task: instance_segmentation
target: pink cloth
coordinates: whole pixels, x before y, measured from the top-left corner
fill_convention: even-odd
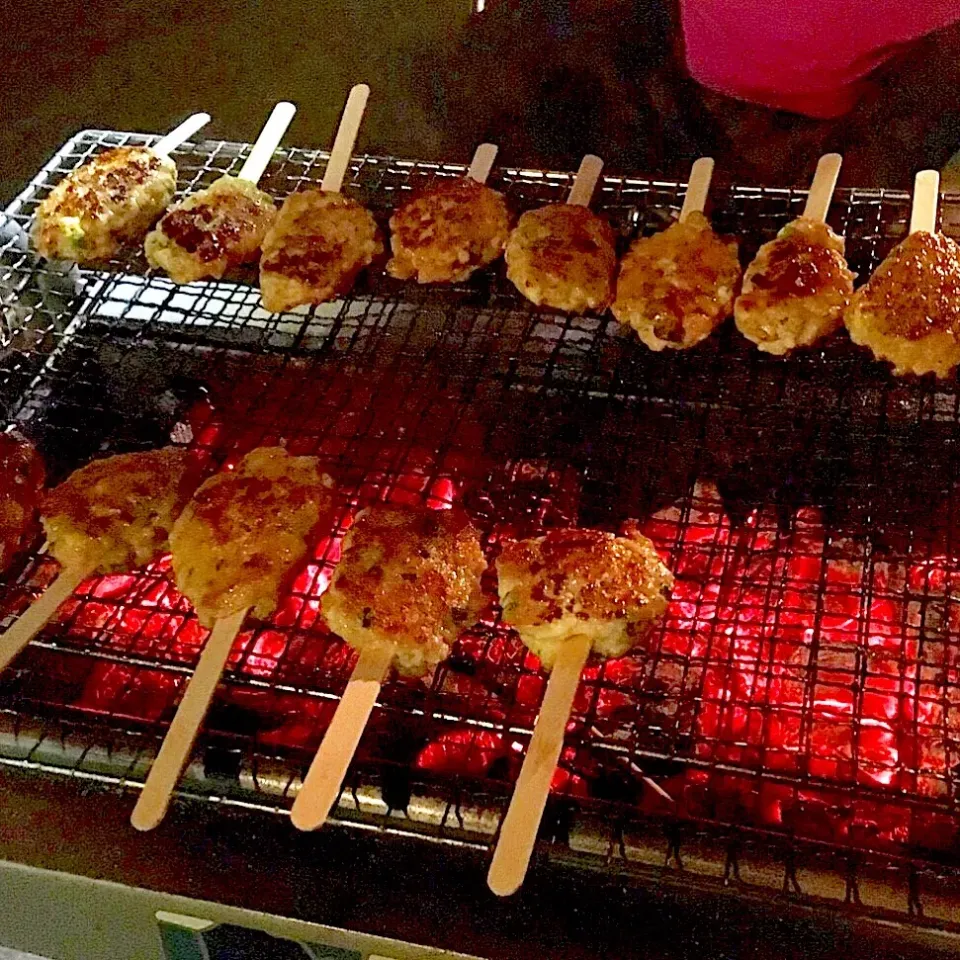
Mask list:
[[[900,46],[960,19],[960,0],[680,0],[687,66],[693,77],[704,86],[734,97],[819,118],[837,117],[849,111],[857,101],[864,77],[896,53]],[[952,101],[955,91],[944,91]]]

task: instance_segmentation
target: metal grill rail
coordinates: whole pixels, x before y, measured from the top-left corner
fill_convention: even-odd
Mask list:
[[[59,178],[104,147],[150,140],[138,135],[86,130],[62,148],[0,222],[0,414],[37,441],[57,479],[96,453],[156,446],[171,437],[208,448],[219,461],[267,441],[320,456],[349,492],[347,511],[378,498],[464,502],[495,550],[498,539],[563,522],[615,527],[636,518],[671,557],[679,588],[652,651],[587,671],[543,832],[547,854],[627,869],[664,868],[752,888],[836,899],[852,908],[949,927],[958,880],[956,799],[960,764],[960,576],[954,538],[960,398],[955,382],[893,378],[839,334],[819,349],[785,360],[763,357],[728,327],[688,355],[652,355],[608,318],[572,318],[536,311],[519,298],[497,269],[452,288],[423,290],[374,273],[348,300],[278,316],[263,312],[250,273],[178,289],[133,254],[100,270],[59,270],[28,253],[25,239],[35,207]],[[172,589],[163,560],[143,573],[96,579],[0,680],[0,762],[128,786],[141,783],[204,638],[186,602]],[[430,684],[389,682],[337,810],[341,822],[485,847],[492,844],[543,688],[537,664],[497,622],[493,607],[486,622],[462,638]],[[351,653],[319,622],[318,603],[337,545],[328,541],[269,622],[247,625],[182,791],[188,796],[275,812],[286,811],[350,671]],[[906,233],[909,197],[879,190],[841,190],[830,214],[854,269],[865,277]],[[740,237],[745,258],[803,208],[802,191],[717,186],[715,225]],[[668,224],[683,202],[683,184],[607,176],[595,204],[610,217],[623,242]],[[348,188],[384,222],[404,194],[464,167],[363,156],[352,163]],[[182,193],[239,170],[248,147],[207,141],[176,152]],[[503,169],[492,180],[519,210],[565,197],[570,174]],[[278,197],[322,177],[325,154],[291,148],[278,153],[262,185]],[[0,622],[11,619],[50,567],[33,554],[0,587]],[[957,221],[960,204],[947,198],[943,229]]]

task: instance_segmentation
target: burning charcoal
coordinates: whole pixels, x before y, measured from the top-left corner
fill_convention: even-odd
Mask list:
[[[491,542],[537,535],[550,527],[568,525],[574,521],[579,511],[581,480],[577,470],[548,459],[514,461],[493,473],[484,483],[466,493],[464,508],[483,528],[491,530]]]
[[[666,698],[690,701],[694,710],[692,750],[699,759],[809,775],[822,781],[856,782],[887,790],[907,789],[940,796],[951,782],[952,747],[943,739],[943,719],[952,668],[942,633],[921,645],[914,629],[904,629],[908,591],[924,589],[943,599],[952,582],[937,562],[913,567],[869,557],[860,540],[827,534],[821,515],[809,506],[795,513],[786,528],[754,511],[746,513],[737,528],[725,517],[716,488],[699,483],[688,503],[661,511],[644,527],[674,567],[676,578],[656,657],[668,664]],[[710,789],[725,794],[715,802],[745,806],[739,816],[790,824],[797,832],[835,841],[854,836],[885,844],[905,842],[908,832],[904,822],[881,815],[882,805],[870,809],[831,798],[827,788],[809,790],[800,799],[782,798],[774,806],[748,801],[735,781],[713,780]],[[655,692],[659,666],[646,681]]]
[[[484,777],[493,775],[495,765],[508,757],[508,749],[502,737],[490,731],[466,728],[445,732],[422,748],[417,756],[415,763],[417,768],[436,774],[444,774],[454,776]]]

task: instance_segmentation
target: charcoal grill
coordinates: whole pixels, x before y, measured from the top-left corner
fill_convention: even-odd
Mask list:
[[[205,447],[221,464],[264,442],[319,456],[349,493],[348,513],[374,500],[464,505],[484,532],[491,554],[501,539],[572,522],[615,529],[632,520],[655,539],[677,574],[675,597],[649,651],[586,670],[535,857],[546,870],[672,882],[888,922],[915,932],[960,933],[957,791],[960,774],[960,556],[956,543],[960,395],[955,382],[895,378],[841,335],[786,360],[762,356],[728,325],[693,352],[653,355],[608,317],[573,318],[535,310],[494,270],[451,288],[423,289],[374,273],[347,300],[277,316],[261,310],[252,272],[178,289],[133,254],[95,270],[55,268],[28,253],[25,239],[36,206],[60,177],[107,146],[152,142],[139,134],[84,130],[62,148],[0,220],[0,411],[40,446],[55,479],[99,453],[152,447],[169,440]],[[49,784],[63,778],[121,796],[140,787],[205,637],[161,561],[143,571],[93,579],[0,679],[0,767]],[[537,662],[498,621],[493,603],[481,625],[462,637],[431,683],[388,681],[333,816],[336,826],[487,856],[494,843],[544,686]],[[331,531],[269,622],[247,623],[180,791],[183,807],[201,815],[285,816],[351,670],[352,654],[321,625],[318,602],[337,557],[339,533]],[[861,278],[906,234],[910,197],[890,190],[843,189],[829,216]],[[716,184],[713,222],[741,239],[745,259],[803,207],[804,191]],[[623,243],[670,223],[683,200],[684,184],[608,175],[594,202],[611,220]],[[362,155],[351,164],[348,189],[385,223],[391,208],[417,187],[465,172],[461,165]],[[180,192],[190,192],[240,168],[248,146],[209,140],[177,150]],[[505,168],[490,180],[518,210],[564,198],[573,178],[567,173]],[[321,178],[327,155],[313,150],[280,149],[261,184],[278,197]],[[38,544],[0,588],[0,623],[9,623],[53,573]],[[944,198],[943,230],[960,220],[960,197]]]

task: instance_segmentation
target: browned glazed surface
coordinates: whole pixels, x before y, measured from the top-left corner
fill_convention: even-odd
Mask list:
[[[97,460],[79,469],[47,494],[43,506],[44,516],[64,516],[92,539],[108,536],[119,526],[133,524],[143,517],[144,504],[156,500],[161,491],[174,493],[174,505],[181,507],[189,499],[198,476],[191,468],[191,456],[185,449],[168,448],[159,450],[119,455]],[[156,531],[158,542],[164,542],[175,517],[157,518],[163,521]]]
[[[405,203],[395,211],[390,221],[394,257],[387,266],[392,275],[402,279],[416,277],[421,282],[452,282],[464,279],[475,270],[492,262],[501,254],[509,234],[510,218],[505,199],[500,193],[467,177],[444,180]]]
[[[538,626],[572,616],[580,621],[625,619],[645,603],[662,597],[673,581],[650,541],[643,536],[619,537],[607,532],[589,529],[556,529],[541,537],[507,544],[497,562],[500,574],[521,581],[518,600],[503,616],[522,633],[525,626]]]
[[[524,213],[507,242],[506,253],[509,277],[522,293],[535,303],[542,303],[556,309],[578,312],[603,309],[610,303],[616,266],[615,239],[612,229],[606,221],[585,207],[566,204],[554,204]]]
[[[934,332],[944,332],[960,337],[960,244],[941,234],[918,232],[909,236],[890,253],[858,295],[859,310],[869,313],[877,331],[882,334],[917,341]]]
[[[743,293],[740,308],[751,309],[759,305],[774,306],[785,301],[841,291],[847,294],[852,287],[852,279],[843,254],[843,243],[825,225],[801,219],[789,224],[776,240],[763,247],[746,275],[754,291]]]
[[[204,263],[212,262],[224,257],[229,258],[232,250],[245,238],[251,238],[263,229],[272,217],[273,213],[251,199],[239,194],[233,197],[217,193],[209,201],[186,209],[182,208],[171,211],[161,221],[160,228],[168,238]]]
[[[129,569],[152,561],[167,547],[171,529],[201,476],[190,453],[180,448],[165,449],[118,455],[95,461],[79,469],[46,496],[43,506],[43,518],[51,553],[62,565],[103,571]]]
[[[199,488],[176,523],[170,537],[177,586],[191,601],[204,625],[252,606],[258,616],[266,616],[274,610],[282,586],[307,554],[321,522],[330,522],[333,509],[333,482],[321,472],[317,458],[291,456],[281,447],[263,447],[252,450],[236,466],[212,476]]]
[[[71,176],[59,201],[57,213],[61,216],[95,217],[104,211],[104,199],[116,204],[124,203],[135,187],[144,183],[150,175],[160,169],[161,164],[157,155],[149,148],[132,146],[112,148],[98,155],[93,162],[82,166]]]
[[[683,222],[675,223],[659,233],[636,240],[621,263],[613,311],[618,319],[639,329],[646,327],[658,338],[676,344],[695,342],[731,314],[741,275],[736,242],[718,237],[703,213],[693,213]]]
[[[358,627],[375,630],[382,636],[403,644],[428,645],[439,639],[448,645],[477,618],[482,602],[479,578],[486,566],[477,532],[461,511],[393,506],[375,506],[360,516],[345,539],[343,555],[334,576],[324,608],[335,598],[340,618],[353,617]]]
[[[0,434],[0,574],[6,569],[14,558],[26,545],[36,526],[37,514],[43,494],[45,479],[45,469],[43,461],[33,446],[24,438],[14,433]]]
[[[288,197],[263,243],[261,273],[276,274],[323,290],[325,295],[345,293],[350,290],[358,274],[382,248],[375,222],[369,212],[354,200],[339,193],[310,190],[297,192]]]

